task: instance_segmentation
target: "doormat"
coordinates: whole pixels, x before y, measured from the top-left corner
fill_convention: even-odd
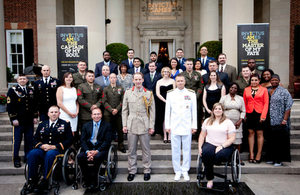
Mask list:
[[[212,190],[200,189],[196,186],[198,185],[194,182],[156,182],[158,183],[151,182],[143,183],[115,183],[107,186],[106,190],[102,192],[98,190],[86,190],[85,195],[194,195],[198,194],[202,195],[221,194],[228,194],[228,192],[223,193],[219,192],[216,192]],[[236,190],[235,195],[254,195],[253,191],[243,182],[242,182],[235,186]],[[214,187],[221,188],[223,187],[223,183],[218,182],[214,182]]]

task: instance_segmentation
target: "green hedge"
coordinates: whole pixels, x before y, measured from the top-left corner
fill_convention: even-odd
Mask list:
[[[128,58],[127,56],[127,52],[129,48],[127,45],[120,43],[112,43],[106,46],[106,50],[110,53],[111,57],[111,61],[117,64],[118,65],[124,60]]]
[[[197,55],[198,59],[199,58],[201,57],[200,50],[204,45],[208,50],[208,56],[210,57],[214,57],[217,61],[218,57],[218,56],[221,52],[222,54],[222,42],[220,41],[208,41],[204,43],[199,47],[199,49]]]

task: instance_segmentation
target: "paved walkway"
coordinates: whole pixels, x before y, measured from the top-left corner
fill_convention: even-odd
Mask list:
[[[293,175],[271,174],[243,174],[242,177],[242,181],[246,183],[253,192],[258,195],[282,195],[280,194],[289,195],[298,195],[300,191],[300,187],[299,183],[300,179],[300,175]],[[15,195],[19,194],[23,186],[24,176],[0,176],[0,194],[7,195]],[[77,190],[72,190],[70,186],[61,185],[60,194],[63,195],[81,195],[85,193],[85,189],[80,188]],[[161,182],[159,181],[169,182],[173,182],[174,175],[157,175],[153,174],[150,181]],[[116,182],[126,182],[127,175],[123,174],[117,176]],[[134,181],[137,182],[143,182],[143,175],[137,175]],[[196,175],[191,175],[191,182],[196,182]],[[53,194],[52,190],[49,194]]]

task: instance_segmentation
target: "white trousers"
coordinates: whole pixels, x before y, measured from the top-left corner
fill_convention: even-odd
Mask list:
[[[171,140],[172,156],[172,160],[173,168],[175,173],[184,172],[188,172],[190,168],[191,160],[191,134],[187,135],[175,135],[171,133]],[[181,167],[180,163],[181,165],[181,143],[182,144],[183,162]]]

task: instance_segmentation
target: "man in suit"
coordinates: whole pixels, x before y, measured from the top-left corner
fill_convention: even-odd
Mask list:
[[[176,57],[180,64],[180,70],[181,68],[183,72],[184,71],[186,70],[185,63],[186,59],[183,57],[184,55],[183,49],[180,48],[176,50]]]
[[[92,120],[91,115],[92,110],[96,108],[100,108],[102,104],[103,93],[102,89],[100,85],[94,83],[94,79],[95,79],[94,73],[92,70],[88,70],[86,74],[86,77],[87,83],[83,83],[78,86],[78,94],[77,92],[78,97],[78,101],[80,106],[79,115],[81,120],[79,122],[79,130],[81,130],[83,125],[84,124]]]
[[[100,62],[95,65],[95,76],[96,78],[102,75],[102,69],[103,65],[108,65],[110,70],[110,73],[113,73],[118,74],[118,65],[110,61],[111,57],[109,52],[108,51],[104,51],[103,53],[103,57],[104,61]]]
[[[25,74],[20,73],[17,79],[18,85],[10,88],[7,94],[7,109],[10,120],[13,127],[13,148],[12,150],[14,167],[19,168],[21,167],[20,159],[19,155],[19,151],[22,140],[22,136],[24,133],[24,162],[27,162],[27,157],[29,153],[33,147],[32,143],[33,139],[34,126],[37,122],[38,117],[36,104],[34,98],[34,92],[33,88],[27,86],[26,84],[28,80]]]
[[[86,62],[84,61],[79,61],[78,66],[77,64],[78,70],[78,72],[73,74],[73,80],[75,88],[78,89],[78,86],[83,83],[86,83],[87,82],[85,78],[86,74],[86,67],[87,69]]]
[[[226,64],[226,60],[227,60],[226,54],[222,53],[218,56],[219,67],[218,71],[220,72],[224,72],[227,73],[230,80],[230,82],[232,82],[236,80],[237,79],[237,75],[236,68],[230,65]]]
[[[122,61],[121,63],[123,63],[127,65],[127,70],[128,70],[134,67],[133,64],[134,57],[135,51],[132,49],[128,49],[127,53],[128,59]]]
[[[106,157],[108,153],[109,148],[111,144],[111,140],[112,135],[111,126],[107,121],[102,120],[102,112],[98,107],[92,110],[91,118],[94,119],[84,125],[82,130],[81,143],[82,151],[77,157],[81,170],[83,174],[85,184],[82,187],[93,188],[96,186],[94,182],[97,181],[97,175],[99,167]],[[88,164],[94,164],[93,169],[89,171]]]
[[[44,65],[42,68],[41,72],[43,76],[41,79],[35,81],[34,84],[34,90],[35,100],[37,104],[37,108],[39,113],[40,119],[40,121],[47,120],[48,118],[47,112],[51,105],[57,105],[56,97],[56,93],[57,89],[61,84],[61,82],[57,79],[50,76],[51,71],[49,67],[50,66]]]
[[[197,102],[197,113],[198,121],[199,121],[197,130],[196,135],[196,139],[197,141],[201,130],[201,121],[203,117],[202,97],[203,87],[204,87],[202,82],[201,75],[201,74],[193,70],[193,60],[189,59],[187,59],[185,63],[186,71],[185,71],[181,73],[185,78],[185,88],[193,90],[196,94]]]
[[[103,67],[102,65],[102,75],[99,77],[95,78],[94,83],[101,86],[102,90],[103,89],[109,85],[110,83],[109,78],[110,70],[108,65],[104,65]]]
[[[141,67],[141,62],[140,58],[136,57],[135,57],[133,62],[134,66],[134,67],[128,70],[129,75],[130,74],[133,74],[137,72],[140,72],[144,75],[149,72],[147,70],[147,69]]]
[[[146,68],[149,73],[149,63],[151,62],[155,62],[156,66],[156,71],[160,73],[162,68],[163,68],[163,64],[159,62],[157,62],[157,53],[153,51],[152,53],[151,51],[150,58],[150,62],[145,65],[145,70]]]
[[[128,182],[134,180],[135,175],[137,172],[137,144],[139,139],[142,150],[142,158],[144,170],[144,180],[146,181],[150,180],[151,164],[150,140],[150,136],[154,133],[155,111],[155,102],[153,101],[153,97],[152,92],[145,89],[142,85],[144,81],[144,74],[138,72],[133,75],[133,81],[135,85],[132,89],[126,90],[123,101],[122,115],[123,131],[124,133],[128,133],[128,168],[129,174],[127,178]]]
[[[221,72],[218,71],[218,66],[216,61],[215,60],[211,60],[209,63],[209,71],[213,71],[213,70],[217,72],[221,81],[225,86],[227,88],[229,87],[230,83],[230,81],[227,73]],[[209,76],[209,72],[208,74],[204,74],[202,77],[202,80],[204,84],[204,87],[208,82]]]
[[[104,111],[103,120],[110,123],[112,126],[112,133],[113,131],[112,139],[115,140],[116,135],[116,131],[117,129],[118,139],[118,148],[122,153],[126,153],[123,142],[123,136],[122,125],[121,112],[123,100],[124,92],[125,94],[124,88],[116,83],[117,81],[117,77],[115,73],[111,73],[109,78],[110,80],[110,85],[104,88],[103,93],[104,91],[104,96],[103,101],[105,110]]]
[[[156,84],[158,80],[162,78],[161,75],[161,73],[156,71],[157,67],[155,62],[150,62],[148,67],[149,67],[150,72],[144,75],[144,79],[143,86],[147,89],[152,91],[154,95],[155,97],[156,95]]]
[[[250,66],[246,65],[242,67],[242,78],[239,78],[239,79],[235,81],[239,86],[240,90],[238,91],[238,95],[242,96],[243,98],[244,90],[245,88],[249,86],[250,80],[250,76],[251,72],[249,67]]]
[[[256,69],[256,62],[254,58],[250,58],[250,60],[249,58],[247,64],[250,69],[251,73],[250,71],[250,75],[257,73],[261,78],[262,71]],[[242,72],[239,73],[239,78],[242,78]]]
[[[202,65],[202,69],[203,67],[208,73],[209,71],[209,66],[208,68],[209,61],[214,60],[216,59],[212,57],[209,57],[207,56],[208,52],[207,47],[204,46],[200,48],[200,51],[201,57],[196,60],[200,60]]]
[[[34,149],[29,152],[28,159],[28,175],[29,193],[33,191],[37,187],[38,183],[38,174],[37,176],[38,167],[41,163],[43,166],[43,179],[39,185],[38,189],[41,193],[48,188],[48,179],[51,174],[51,169],[55,160],[57,155],[63,155],[64,151],[72,145],[73,137],[71,129],[70,123],[59,118],[60,113],[58,106],[54,105],[50,107],[48,112],[49,120],[41,121],[38,126],[38,127],[34,136],[33,143]]]

